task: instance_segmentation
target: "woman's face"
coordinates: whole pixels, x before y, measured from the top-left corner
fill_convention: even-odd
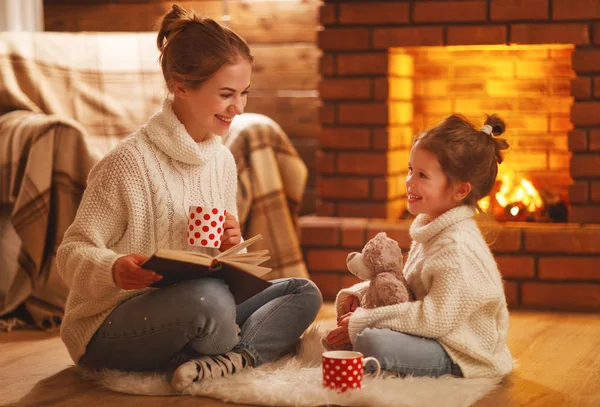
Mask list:
[[[183,110],[175,108],[176,113],[192,137],[197,141],[202,141],[207,133],[211,133],[222,136],[228,133],[231,122],[235,116],[243,113],[246,104],[249,91],[252,67],[251,63],[241,58],[234,64],[227,64],[222,67],[209,79],[196,89],[176,87],[175,96],[180,99],[179,106],[183,105]]]

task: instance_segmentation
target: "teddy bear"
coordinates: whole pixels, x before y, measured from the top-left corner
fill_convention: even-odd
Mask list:
[[[415,300],[403,273],[403,263],[402,252],[395,240],[389,238],[385,232],[380,232],[365,245],[361,253],[354,252],[349,254],[346,261],[348,270],[362,280],[369,280],[370,283],[361,302],[361,308],[375,308]]]
[[[371,281],[360,301],[360,308],[375,308],[414,300],[414,296],[403,274],[403,263],[402,252],[396,241],[388,237],[385,232],[380,232],[364,246],[361,253],[355,252],[348,254],[346,261],[348,270],[362,280]],[[351,349],[351,344],[340,346],[329,345],[326,340],[327,334],[324,334],[322,342],[326,349],[334,350]]]

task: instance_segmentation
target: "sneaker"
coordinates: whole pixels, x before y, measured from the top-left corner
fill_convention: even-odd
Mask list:
[[[193,383],[206,379],[231,375],[236,373],[247,367],[251,367],[252,363],[250,357],[244,353],[229,352],[224,354],[212,356],[204,356],[200,358],[190,360],[180,365],[175,371],[172,378],[171,383],[172,388],[180,393]]]

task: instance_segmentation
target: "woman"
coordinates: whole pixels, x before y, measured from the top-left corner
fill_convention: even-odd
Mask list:
[[[70,288],[61,335],[74,361],[86,367],[144,371],[175,369],[171,385],[179,392],[194,382],[210,377],[232,374],[246,368],[275,360],[293,348],[299,337],[315,318],[322,301],[320,293],[313,283],[304,279],[280,279],[267,289],[237,306],[226,285],[219,279],[199,279],[160,289],[147,288],[161,277],[139,266],[157,249],[201,250],[213,255],[218,253],[217,249],[188,247],[186,238],[187,208],[191,205],[225,208],[227,213],[221,251],[241,242],[241,236],[236,207],[237,175],[233,156],[221,141],[234,117],[243,112],[249,91],[253,57],[246,42],[232,31],[207,18],[202,18],[175,5],[162,21],[157,39],[163,73],[169,92],[161,110],[136,132],[124,140],[92,169],[76,218],[66,233],[57,254],[58,269]]]

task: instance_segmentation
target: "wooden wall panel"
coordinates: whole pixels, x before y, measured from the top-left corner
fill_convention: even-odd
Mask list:
[[[85,31],[110,32],[127,31],[154,31],[157,23],[162,15],[166,14],[169,4],[156,2],[145,4],[89,4],[82,2],[74,4],[68,4],[63,2],[59,4],[46,0],[44,4],[44,25],[46,31],[76,32]]]
[[[252,75],[252,88],[264,90],[316,90],[318,79],[318,60],[321,53],[314,44],[297,43],[284,46],[273,44],[257,44],[252,46],[251,50],[255,57],[255,65]]]
[[[90,2],[73,0],[67,1],[44,0],[44,21],[46,31],[149,31],[154,30],[156,23],[171,7],[172,1],[137,1],[133,2],[95,1]],[[229,0],[230,27],[241,34],[249,43],[283,43],[306,42],[315,44],[316,40],[319,1],[273,1],[259,0],[255,1]],[[222,1],[178,1],[177,3],[188,9],[193,9],[202,14],[220,21],[223,13]]]

